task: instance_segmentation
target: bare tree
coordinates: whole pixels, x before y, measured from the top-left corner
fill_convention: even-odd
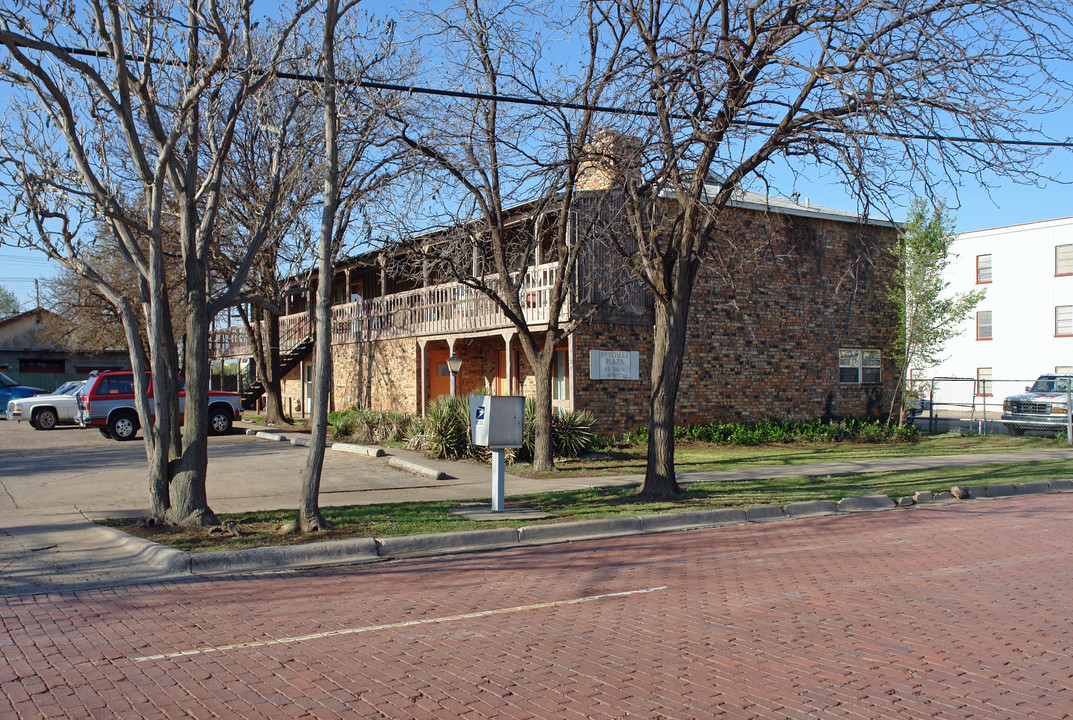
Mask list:
[[[321,192],[316,148],[319,142],[316,111],[311,102],[313,83],[297,80],[276,82],[256,98],[256,104],[237,124],[232,158],[226,178],[229,200],[221,209],[221,224],[226,230],[220,240],[218,266],[225,284],[231,284],[244,259],[247,240],[257,234],[272,188],[265,186],[263,180],[273,174],[273,162],[283,163],[279,170],[281,181],[276,214],[271,218],[263,249],[250,268],[238,310],[250,344],[256,376],[264,391],[266,423],[277,425],[289,423],[282,405],[281,335],[279,318],[284,312],[285,278],[298,275],[302,264],[308,265],[311,210]],[[291,122],[287,152],[280,156],[273,151],[279,128],[272,115],[287,107],[287,99],[301,93],[305,98]]]
[[[210,317],[230,303],[265,238],[263,232],[251,238],[235,284],[210,298],[207,274],[234,128],[248,100],[275,77],[271,71],[283,59],[292,26],[309,7],[299,8],[290,24],[278,28],[271,44],[255,42],[250,4],[153,3],[134,8],[97,0],[76,8],[55,0],[13,0],[0,9],[0,42],[7,52],[0,74],[6,82],[25,91],[20,113],[9,113],[3,139],[8,181],[23,192],[8,219],[23,217],[32,233],[24,237],[88,280],[121,310],[135,371],[134,382],[150,465],[151,513],[182,525],[215,522],[205,494],[207,413],[186,412],[181,447],[177,447],[178,365],[165,283],[162,236],[165,214],[174,209],[184,275],[186,407],[208,407],[207,335]],[[101,274],[87,264],[83,250],[93,239],[83,232],[86,221],[100,218],[109,222],[122,256],[137,273],[148,330],[156,413],[151,415],[145,395],[143,366],[133,349],[138,346],[133,306]],[[279,177],[265,178],[266,185],[278,189]],[[263,209],[266,216],[275,212],[274,200]],[[282,153],[284,133],[280,133],[276,150]],[[129,195],[140,198],[136,204],[123,201]]]
[[[694,282],[702,267],[719,274],[730,270],[725,259],[741,253],[732,233],[720,232],[727,208],[740,188],[779,189],[775,160],[831,171],[857,196],[862,214],[879,207],[890,213],[897,195],[912,186],[931,196],[933,186],[945,182],[953,186],[994,173],[1031,178],[1029,162],[1041,149],[1002,141],[1036,136],[1033,115],[1063,104],[1073,83],[1059,72],[1070,60],[1070,9],[1066,2],[1007,0],[867,0],[851,3],[826,0],[756,0],[739,4],[724,0],[593,0],[618,34],[629,34],[621,79],[645,119],[622,129],[639,138],[639,180],[621,182],[625,211],[621,247],[655,298],[649,453],[643,495],[677,494],[674,470],[674,423]]]
[[[327,0],[323,21],[320,66],[320,84],[324,129],[323,193],[316,256],[316,297],[310,446],[302,473],[297,523],[300,532],[314,532],[328,526],[319,508],[319,491],[327,434],[327,415],[332,374],[331,351],[331,293],[335,259],[340,248],[362,237],[356,230],[374,197],[396,175],[395,154],[387,147],[382,130],[386,111],[397,110],[398,96],[365,88],[360,81],[375,77],[382,80],[398,69],[394,65],[394,28],[389,25],[378,29],[360,21],[357,10],[361,0]]]
[[[487,99],[427,102],[422,112],[407,118],[396,118],[400,138],[423,162],[425,172],[418,175],[421,184],[435,183],[437,193],[430,201],[428,187],[413,195],[440,209],[440,214],[418,216],[445,229],[427,234],[404,246],[412,268],[455,281],[491,299],[514,326],[535,379],[534,470],[554,470],[551,438],[552,374],[556,348],[585,317],[577,312],[564,317],[575,268],[585,247],[575,212],[585,201],[577,183],[591,161],[596,106],[606,99],[617,61],[617,36],[602,37],[594,6],[574,17],[552,17],[546,4],[537,9],[519,0],[459,0],[447,8],[427,10],[417,16],[425,33],[434,39],[440,51],[431,62],[442,84],[443,63],[449,68],[448,85],[484,93]],[[579,68],[563,74],[544,36],[559,33],[573,35],[581,26]],[[525,291],[536,259],[556,263],[536,319],[527,314]],[[525,96],[533,102],[525,105],[498,101],[497,95]]]
[[[43,336],[58,344],[93,354],[126,347],[126,339],[119,311],[93,284],[65,266],[57,275],[41,281],[43,305],[53,313],[43,332]],[[86,263],[95,269],[126,297],[134,308],[141,305],[138,276],[122,258],[107,223],[96,222],[93,229],[95,236],[93,244],[84,250]],[[173,232],[165,232],[163,237],[165,264],[164,272],[172,316],[181,315],[181,293],[182,281],[177,238]],[[137,315],[140,351],[147,362],[150,355],[145,315]],[[177,347],[181,344],[181,335],[173,329],[172,343]]]

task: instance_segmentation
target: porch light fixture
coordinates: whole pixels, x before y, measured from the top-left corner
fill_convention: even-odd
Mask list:
[[[457,397],[457,375],[462,365],[462,359],[453,353],[446,361],[450,374],[450,393],[452,397]]]

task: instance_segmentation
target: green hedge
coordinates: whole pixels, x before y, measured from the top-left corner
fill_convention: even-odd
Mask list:
[[[703,425],[677,426],[674,435],[676,440],[720,444],[750,446],[773,443],[840,441],[879,443],[884,442],[917,442],[920,438],[920,431],[914,425],[906,425],[901,428],[876,420],[859,420],[855,419],[827,420],[816,419],[807,421],[788,421],[772,420],[743,423],[714,423]],[[648,443],[648,429],[643,427],[614,438],[602,440],[604,445],[620,442],[638,445]]]

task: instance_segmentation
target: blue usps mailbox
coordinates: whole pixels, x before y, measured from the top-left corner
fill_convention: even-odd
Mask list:
[[[521,447],[523,443],[525,398],[516,396],[500,396],[470,395],[469,399],[471,442],[475,445],[487,447],[492,451],[492,511],[503,511],[505,463],[504,449],[511,447]]]

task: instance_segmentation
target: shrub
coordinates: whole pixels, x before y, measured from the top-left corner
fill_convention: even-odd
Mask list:
[[[719,444],[750,446],[775,443],[842,441],[867,442],[917,442],[920,438],[919,430],[911,424],[900,428],[874,420],[843,419],[838,421],[815,419],[806,421],[787,421],[771,420],[746,423],[714,423],[703,425],[677,426],[674,433],[675,440]],[[606,445],[616,441],[630,445],[642,445],[648,442],[647,428],[642,427],[610,440],[602,440]]]
[[[456,398],[449,396],[440,396],[429,404],[422,430],[424,437],[424,448],[430,456],[442,459],[459,459],[470,454],[469,433],[469,405],[467,397]]]
[[[592,429],[595,419],[590,413],[579,411],[563,411],[559,409],[553,409],[551,420],[551,441],[553,458],[570,458],[577,457],[587,452],[592,448],[596,436]],[[535,443],[535,400],[531,397],[526,399],[523,435],[523,445],[515,457],[520,460],[532,460]]]
[[[336,438],[366,443],[375,443],[401,441],[413,432],[413,427],[416,421],[414,417],[404,412],[372,410],[353,407],[343,411],[328,414],[328,424]]]

